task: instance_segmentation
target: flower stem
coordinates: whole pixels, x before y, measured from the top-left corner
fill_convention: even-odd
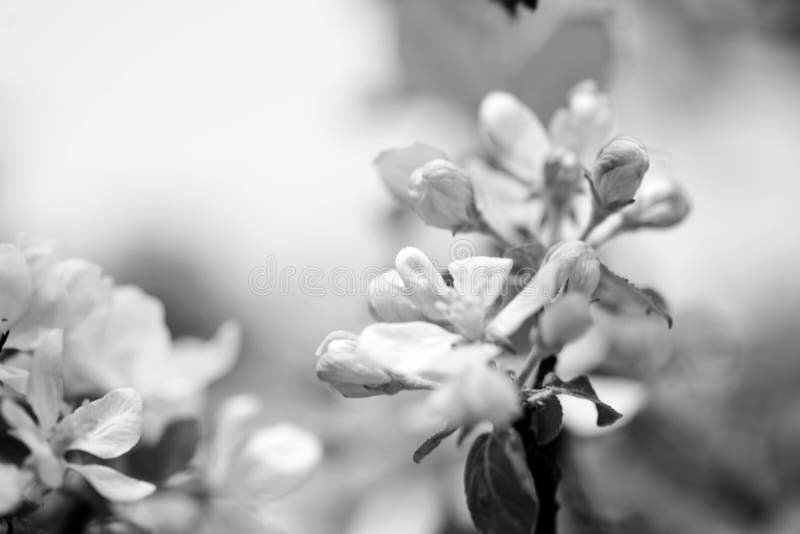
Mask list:
[[[516,379],[516,383],[519,388],[523,388],[546,353],[546,348],[539,343],[534,343],[534,344],[521,369]]]

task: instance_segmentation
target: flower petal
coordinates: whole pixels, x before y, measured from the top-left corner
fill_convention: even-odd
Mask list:
[[[454,289],[461,296],[478,297],[486,309],[494,303],[504,288],[513,263],[512,259],[478,256],[455,260],[449,264],[448,269],[453,278]]]
[[[405,287],[408,299],[419,308],[426,317],[434,321],[441,321],[445,319],[441,309],[441,303],[446,303],[452,301],[454,297],[454,292],[445,282],[442,276],[428,257],[419,249],[412,247],[406,247],[398,252],[396,259],[396,267]]]
[[[19,319],[27,309],[32,292],[32,284],[30,271],[22,251],[12,244],[0,244],[0,322],[0,331],[5,331]]]
[[[226,493],[236,496],[245,501],[264,501],[274,499],[294,490],[310,476],[322,457],[322,445],[314,435],[294,425],[284,423],[259,429],[248,439],[233,461],[226,486]]]
[[[449,426],[473,425],[483,421],[488,421],[495,425],[501,426],[506,425],[519,414],[520,410],[518,391],[508,376],[485,365],[474,365],[469,367],[460,375],[429,396],[429,405],[433,411],[443,417]]]
[[[550,143],[542,124],[533,112],[515,96],[504,92],[492,92],[485,97],[481,104],[479,112],[479,125],[486,147],[501,166],[516,176],[535,184],[540,181],[546,155],[550,148]]]
[[[98,493],[110,501],[119,502],[128,502],[140,500],[150,495],[156,490],[156,485],[129,477],[107,466],[91,464],[80,465],[68,462],[68,467],[83,476]]]
[[[213,338],[207,341],[199,338],[182,338],[174,342],[171,356],[164,362],[159,372],[163,373],[159,383],[161,384],[159,396],[163,398],[179,398],[189,396],[207,388],[210,384],[229,373],[237,361],[241,345],[242,329],[236,321],[226,321],[218,329]]]
[[[357,342],[357,352],[370,361],[389,372],[404,377],[416,377],[437,382],[459,373],[463,368],[466,362],[454,356],[454,348],[463,338],[434,324],[426,322],[411,322],[407,323],[376,323],[365,328]]]
[[[59,418],[63,396],[62,345],[62,330],[51,330],[43,337],[34,351],[28,389],[27,398],[38,420],[40,428],[47,430],[53,428]]]
[[[568,108],[561,108],[556,111],[551,119],[549,126],[549,131],[552,142],[556,145],[563,146],[576,153],[584,167],[590,168],[600,147],[609,137],[613,128],[614,119],[609,98],[607,94],[599,92],[597,85],[593,80],[584,80],[572,88],[568,93]]]
[[[396,270],[389,270],[371,280],[368,290],[368,304],[371,313],[376,320],[383,322],[405,322],[423,319],[423,314],[411,300],[405,295],[406,290],[401,277]]]
[[[82,450],[103,459],[116,458],[133,448],[140,439],[142,422],[142,397],[132,388],[121,388],[112,391],[101,398],[78,408],[74,413],[66,417],[56,428],[56,433],[65,439],[64,450]]]
[[[23,492],[25,488],[30,482],[30,477],[26,472],[11,464],[4,463],[0,463],[0,516],[4,516],[17,508],[21,503],[23,499]]]
[[[389,191],[401,205],[411,207],[412,203],[409,194],[409,182],[411,174],[418,168],[435,159],[448,159],[442,151],[422,143],[415,143],[402,148],[386,150],[379,153],[374,162],[380,176]]]
[[[229,397],[223,401],[217,411],[213,436],[209,451],[208,465],[206,473],[211,485],[217,485],[222,482],[225,474],[234,458],[235,452],[240,445],[245,435],[246,430],[262,410],[262,404],[257,396],[250,394],[240,394]]]

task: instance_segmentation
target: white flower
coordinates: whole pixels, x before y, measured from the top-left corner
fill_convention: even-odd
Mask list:
[[[83,451],[102,459],[115,458],[129,451],[139,440],[141,432],[141,397],[131,389],[115,389],[99,399],[80,407],[62,418],[63,380],[61,362],[62,335],[60,331],[51,331],[44,335],[34,352],[28,390],[26,399],[37,419],[31,418],[26,410],[7,397],[0,405],[0,411],[10,429],[9,433],[27,446],[31,453],[25,463],[35,474],[38,483],[47,488],[59,488],[62,484],[67,470],[72,470],[83,476],[100,494],[112,501],[130,501],[144,498],[156,489],[152,484],[130,478],[109,467],[93,464],[79,464],[67,461],[63,456],[69,451]]]
[[[182,483],[188,480],[188,490],[193,487],[192,472],[178,474],[167,484],[167,488],[140,502],[118,507],[119,512],[144,528],[159,532],[197,532],[218,533],[220,528],[236,529],[230,532],[273,532],[256,517],[266,504],[293,491],[309,479],[322,457],[322,444],[315,436],[296,426],[286,423],[258,427],[256,420],[262,406],[254,395],[238,395],[225,400],[218,411],[215,429],[195,467],[203,492],[209,497],[201,506],[182,490]]]
[[[32,482],[32,477],[31,473],[12,464],[8,464],[0,462],[0,516],[6,515],[12,512],[21,504],[24,499],[25,492]]]
[[[155,439],[169,420],[182,416],[198,415],[202,407],[206,389],[213,382],[228,373],[235,363],[238,356],[241,334],[240,327],[234,322],[225,322],[210,341],[191,338],[172,340],[165,322],[163,306],[159,300],[132,286],[113,287],[108,300],[95,307],[83,322],[69,332],[65,340],[66,382],[72,393],[101,392],[120,387],[134,387],[145,400],[145,435],[148,440]]]
[[[567,95],[568,107],[556,110],[551,119],[549,126],[549,130],[552,142],[556,145],[562,146],[577,154],[582,164],[586,167],[590,167],[599,148],[609,137],[613,128],[614,119],[610,100],[607,94],[599,92],[596,82],[592,80],[584,80],[572,88]]]
[[[67,332],[81,322],[107,295],[112,280],[103,276],[100,268],[96,265],[81,259],[59,259],[52,245],[39,241],[21,240],[20,245],[0,244],[0,319],[4,320],[0,330],[9,331],[9,338],[5,344],[18,349],[28,349],[36,344],[41,334],[50,329],[61,329]]]
[[[505,426],[520,414],[518,391],[509,376],[487,366],[476,364],[468,367],[459,375],[429,396],[429,404],[432,410],[446,421],[449,426],[473,425],[486,420],[496,426]]]

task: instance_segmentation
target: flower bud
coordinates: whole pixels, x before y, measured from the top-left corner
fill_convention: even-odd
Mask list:
[[[449,425],[457,426],[474,424],[484,421],[488,421],[497,426],[507,425],[518,415],[520,410],[517,392],[509,377],[484,365],[473,365],[466,368],[463,373],[432,394],[429,400],[429,405],[434,412],[446,419]]]
[[[415,170],[411,177],[409,185],[409,195],[411,199],[413,208],[426,224],[455,231],[470,229],[475,227],[477,216],[474,201],[474,193],[470,177],[462,170],[450,162],[442,159],[436,159]]]
[[[645,146],[635,139],[625,136],[617,136],[607,143],[600,151],[595,162],[593,173],[593,182],[596,195],[595,199],[601,209],[606,212],[613,212],[633,202],[634,196],[649,166],[649,158]]]
[[[648,179],[643,184],[634,204],[622,211],[623,225],[626,229],[635,229],[644,227],[659,228],[666,228],[680,223],[688,214],[691,209],[691,203],[685,189],[674,180],[663,178],[652,180]]]
[[[447,157],[442,151],[422,143],[415,143],[401,148],[386,150],[379,153],[374,162],[378,172],[384,184],[390,193],[402,206],[411,207],[408,188],[410,177],[414,170],[433,160]]]
[[[368,290],[368,304],[370,312],[375,319],[382,322],[400,322],[415,321],[423,318],[422,312],[407,296],[405,286],[398,272],[394,270],[390,270],[376,277],[370,282]]]
[[[327,336],[317,350],[316,354],[319,358],[316,367],[316,373],[319,380],[328,384],[346,397],[364,397],[383,394],[374,388],[378,386],[390,383],[392,379],[383,369],[358,354],[357,347],[358,336],[347,331],[335,331]]]
[[[573,341],[581,336],[593,322],[589,310],[589,301],[587,297],[578,293],[570,292],[543,310],[539,323],[539,339],[544,346],[551,347],[562,346]]]

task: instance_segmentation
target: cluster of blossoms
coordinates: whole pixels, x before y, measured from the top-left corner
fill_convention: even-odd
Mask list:
[[[397,201],[414,211],[427,225],[457,233],[476,232],[492,238],[497,255],[462,257],[440,271],[423,252],[410,246],[397,253],[395,268],[372,280],[368,305],[376,321],[358,334],[338,330],[330,334],[318,348],[317,377],[346,397],[389,395],[405,390],[432,390],[427,403],[443,423],[443,430],[430,438],[414,455],[417,462],[458,428],[463,439],[478,424],[490,422],[495,430],[472,444],[486,454],[469,454],[465,479],[470,510],[477,527],[485,533],[545,531],[545,482],[535,478],[537,451],[555,440],[561,428],[563,415],[560,399],[574,397],[595,403],[597,426],[610,426],[622,415],[599,399],[590,379],[580,374],[564,380],[557,374],[558,354],[590,330],[598,313],[629,320],[650,315],[663,318],[664,331],[672,322],[658,293],[641,290],[607,268],[596,250],[616,235],[645,228],[668,228],[683,220],[691,207],[685,190],[672,180],[649,171],[649,156],[644,144],[629,136],[615,135],[610,100],[589,80],[570,90],[567,107],[557,110],[546,130],[533,112],[512,95],[496,91],[486,96],[479,109],[479,131],[484,150],[455,161],[438,149],[420,143],[380,153],[375,162],[383,181]],[[491,482],[475,464],[492,456],[495,449],[505,452],[507,465],[529,465],[524,473],[514,469],[523,498],[542,504],[530,507],[541,510],[518,530],[504,522],[509,514],[492,514]],[[522,364],[512,356],[528,353]]]
[[[209,499],[251,509],[303,481],[320,459],[321,447],[315,437],[289,424],[261,427],[249,424],[259,412],[257,401],[248,397],[230,399],[221,410],[216,437],[207,444],[201,441],[197,427],[204,413],[208,386],[231,370],[238,356],[241,332],[236,322],[225,322],[210,341],[188,338],[173,340],[166,325],[162,303],[136,287],[117,285],[96,265],[82,259],[63,259],[51,243],[23,238],[14,244],[0,244],[0,483],[0,523],[21,532],[27,524],[37,529],[47,528],[54,507],[71,495],[93,504],[96,513],[73,531],[77,532],[100,522],[121,522],[137,532],[146,527],[159,532],[190,532],[196,523],[212,524],[220,514],[241,518],[250,513],[219,506],[203,506]],[[165,497],[181,496],[186,505],[158,509]],[[192,502],[197,508],[180,522],[174,518]]]

